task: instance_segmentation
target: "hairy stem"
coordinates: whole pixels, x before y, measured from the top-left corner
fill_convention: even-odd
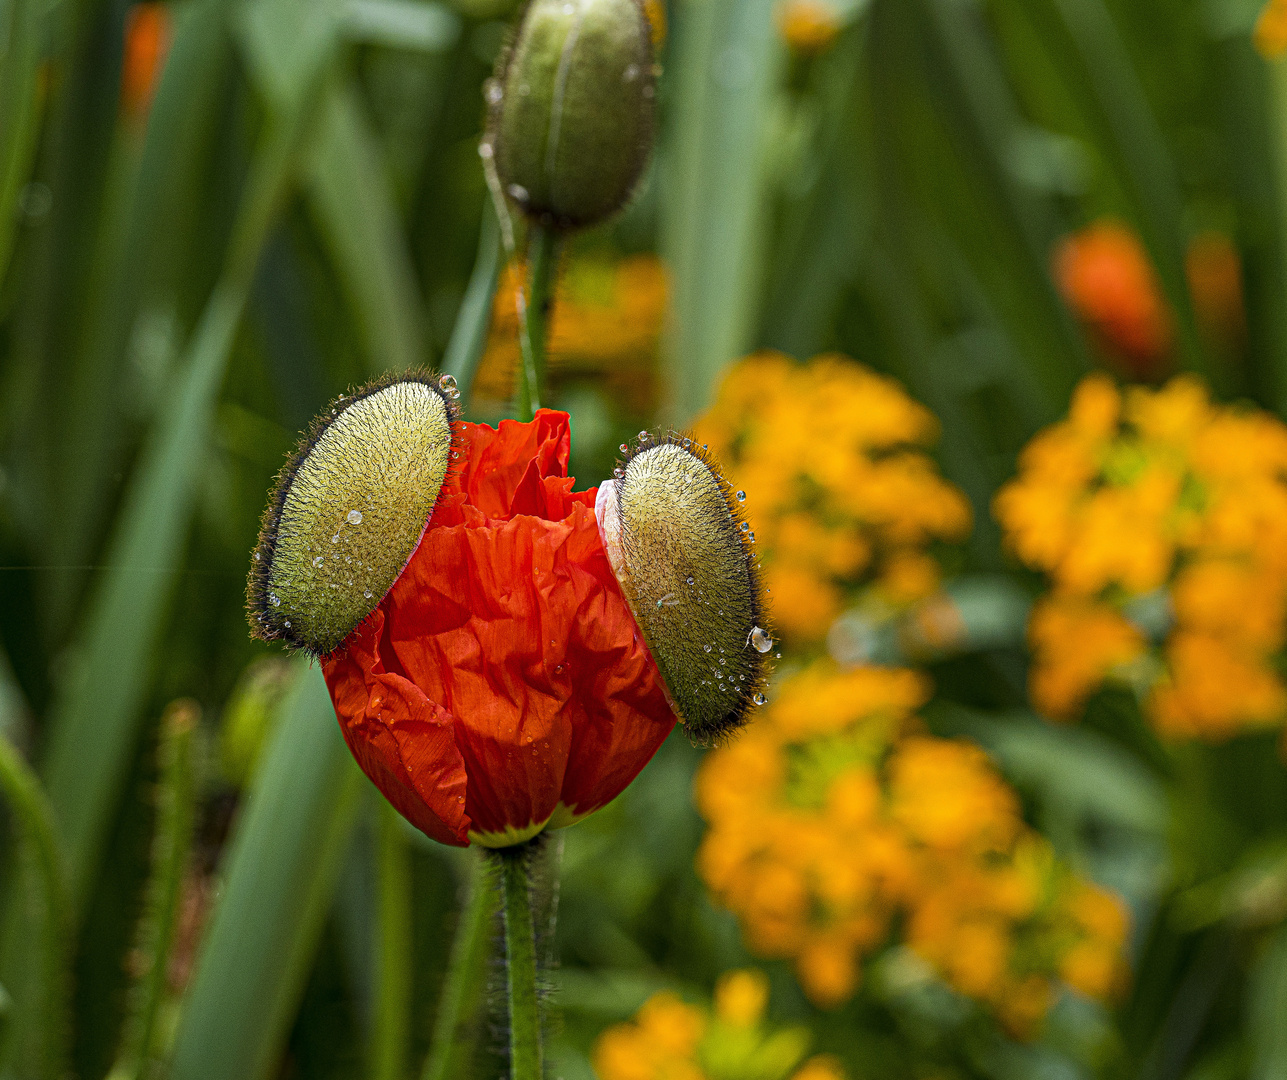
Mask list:
[[[537,962],[532,919],[531,890],[531,850],[529,845],[500,850],[505,932],[511,1080],[541,1080],[543,1073],[542,1033],[537,984]]]
[[[495,885],[486,872],[487,866],[480,855],[471,861],[468,891],[460,914],[438,1010],[431,1049],[422,1076],[422,1080],[447,1080],[468,1074],[477,1036],[479,1014],[485,999],[491,924],[496,902]]]
[[[144,973],[132,989],[126,1023],[118,1058],[107,1080],[135,1080],[148,1072],[154,1054],[155,1028],[166,995],[169,960],[178,928],[185,875],[191,851],[196,809],[194,733],[199,717],[199,707],[192,701],[176,701],[166,710],[161,725],[160,759],[162,764],[155,835],[145,909],[138,936],[138,952],[144,959]]]
[[[552,288],[555,277],[557,235],[536,222],[529,226],[528,253],[528,282],[518,301],[520,328],[521,366],[518,390],[518,411],[520,420],[529,421],[541,406],[541,388],[544,378],[548,324],[553,302]]]

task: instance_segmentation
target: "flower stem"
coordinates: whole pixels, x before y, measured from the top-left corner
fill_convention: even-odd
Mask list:
[[[531,849],[529,844],[499,851],[502,870],[502,879],[510,1043],[510,1080],[541,1080],[543,1072],[542,1031],[537,985],[537,961],[532,919],[531,890]]]
[[[553,301],[552,284],[555,277],[557,234],[537,223],[529,225],[528,252],[528,280],[525,292],[520,294],[518,306],[520,326],[521,367],[518,391],[519,420],[530,421],[541,404],[541,386],[544,378],[548,323]]]
[[[448,968],[442,989],[431,1049],[422,1074],[422,1080],[447,1080],[468,1074],[476,1037],[479,1012],[485,997],[487,965],[490,950],[492,918],[495,911],[496,889],[484,860],[480,857],[471,860],[470,878],[467,895],[460,913]],[[474,856],[479,854],[471,848],[467,854]]]

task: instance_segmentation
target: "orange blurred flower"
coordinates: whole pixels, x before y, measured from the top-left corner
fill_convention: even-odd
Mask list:
[[[559,276],[549,329],[548,366],[554,378],[592,373],[605,377],[611,394],[633,403],[636,412],[650,412],[656,392],[654,362],[666,308],[668,284],[664,268],[654,255],[636,255],[613,262],[598,258],[568,260]],[[510,264],[503,272],[495,297],[490,337],[472,388],[474,397],[501,403],[510,399],[520,357],[517,300],[526,272],[522,264]]]
[[[810,1037],[802,1028],[773,1029],[763,1021],[768,1001],[768,980],[761,971],[739,970],[725,973],[717,982],[713,1008],[686,1003],[669,991],[658,992],[645,1002],[632,1021],[612,1026],[601,1033],[592,1051],[593,1066],[600,1080],[744,1080],[751,1076],[764,1080],[846,1080],[843,1071],[833,1057],[817,1056],[804,1061]]]
[[[1019,474],[998,493],[993,506],[1009,546],[1022,562],[1049,575],[1052,592],[1034,607],[1028,627],[1033,659],[1029,685],[1035,707],[1053,718],[1073,718],[1106,677],[1131,673],[1147,682],[1146,709],[1157,729],[1170,737],[1225,738],[1245,728],[1281,723],[1287,718],[1287,688],[1277,670],[1287,616],[1287,427],[1267,413],[1213,405],[1199,380],[1182,375],[1156,391],[1136,386],[1122,394],[1105,376],[1090,376],[1076,390],[1068,419],[1038,433],[1021,455]],[[1155,611],[1151,633],[1166,640],[1152,646],[1145,628],[1135,622],[1141,604]]]
[[[157,79],[166,59],[172,35],[171,15],[167,4],[148,0],[135,4],[129,9],[126,20],[121,93],[123,106],[129,115],[138,117],[145,116],[150,106]]]
[[[1261,12],[1254,27],[1253,42],[1258,51],[1267,58],[1273,59],[1282,55],[1287,49],[1287,0],[1268,0]]]
[[[1078,987],[1102,998],[1119,983],[1126,923],[1119,901],[1078,878],[1058,862],[1046,841],[1022,821],[1018,798],[976,745],[922,734],[914,712],[930,694],[926,677],[908,669],[865,668],[844,671],[819,661],[785,681],[774,701],[737,741],[706,756],[696,781],[696,803],[710,826],[698,854],[698,870],[716,899],[738,915],[748,947],[766,957],[790,959],[806,995],[821,1008],[837,1006],[853,996],[861,982],[861,962],[901,928],[907,944],[959,991],[984,1003],[1016,1035],[1032,1034],[1053,998],[1053,984],[1070,970]]]
[[[1138,378],[1157,375],[1171,346],[1173,334],[1171,315],[1164,302],[1155,272],[1136,234],[1112,220],[1102,220],[1064,239],[1056,250],[1054,260],[1055,280],[1068,303],[1118,358],[1125,372]]]
[[[781,36],[792,49],[801,54],[813,55],[826,51],[837,37],[842,27],[842,23],[839,13],[829,0],[780,0],[775,9],[774,16]]]
[[[961,492],[941,477],[926,450],[938,436],[937,420],[895,381],[839,355],[822,355],[803,365],[780,353],[760,352],[730,367],[709,410],[696,424],[696,436],[724,461],[731,480],[755,506],[757,538],[777,628],[789,642],[818,642],[856,590],[866,589],[885,606],[904,607],[933,594],[940,583],[940,566],[925,549],[936,543],[961,540],[971,528],[971,509]]]

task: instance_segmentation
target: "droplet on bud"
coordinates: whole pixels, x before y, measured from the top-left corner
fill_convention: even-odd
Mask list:
[[[707,743],[744,724],[756,694],[764,691],[767,660],[754,634],[768,636],[762,591],[753,559],[747,559],[746,523],[741,520],[738,502],[711,460],[674,435],[643,439],[630,458],[599,491],[595,510],[609,559],[665,683],[671,702],[694,742]],[[718,648],[719,665],[712,669],[709,653]],[[720,597],[719,610],[701,597]],[[729,685],[717,685],[710,677],[712,670]]]
[[[443,375],[438,379],[439,387],[445,396],[450,400],[455,401],[459,399],[460,394],[456,378],[450,375]]]
[[[457,409],[445,379],[426,373],[388,377],[336,402],[318,418],[280,474],[263,521],[246,593],[252,633],[321,656],[333,652],[385,596],[415,550],[439,496],[451,453]],[[370,573],[366,584],[356,586],[340,570],[356,559]],[[316,553],[329,541],[337,555],[329,561]]]

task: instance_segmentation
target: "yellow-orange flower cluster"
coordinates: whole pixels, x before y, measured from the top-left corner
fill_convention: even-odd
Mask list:
[[[824,52],[832,45],[843,26],[841,15],[833,0],[781,0],[775,8],[775,20],[782,37],[793,50],[804,55],[814,55]]]
[[[1117,672],[1148,681],[1147,709],[1158,731],[1171,737],[1224,738],[1246,727],[1281,723],[1287,715],[1287,689],[1276,671],[1287,613],[1287,427],[1264,411],[1215,406],[1200,381],[1183,375],[1158,391],[1135,387],[1121,393],[1107,377],[1090,376],[1075,391],[1068,418],[1038,434],[1022,453],[1019,476],[998,493],[994,509],[1013,551],[1023,562],[1050,575],[1053,590],[1035,607],[1028,630],[1034,657],[1030,688],[1036,708],[1054,718],[1074,717],[1105,678]],[[1129,617],[1150,601],[1170,620],[1163,647],[1154,653],[1146,634],[1147,619]]]
[[[1258,51],[1267,58],[1279,58],[1287,49],[1287,0],[1269,0],[1262,9],[1254,28],[1253,41]]]
[[[873,583],[890,603],[903,604],[931,595],[939,585],[940,569],[926,549],[935,541],[962,539],[971,526],[970,506],[964,496],[941,476],[925,450],[937,438],[937,420],[892,380],[843,357],[829,354],[802,365],[781,354],[764,352],[739,361],[724,377],[712,407],[695,426],[697,436],[723,464],[735,485],[745,490],[753,515],[776,625],[787,638],[802,642],[820,638],[856,586]]]
[[[600,1080],[745,1080],[749,1077],[770,1080],[845,1080],[838,1062],[827,1056],[816,1056],[800,1064],[808,1048],[808,1033],[798,1028],[770,1030],[763,1020],[768,1000],[768,981],[760,971],[740,970],[723,975],[716,986],[714,1010],[687,1003],[671,992],[656,993],[642,1006],[633,1021],[608,1028],[599,1038],[594,1049],[594,1067]]]
[[[667,276],[657,257],[637,254],[614,262],[597,256],[568,260],[561,268],[549,327],[548,364],[553,378],[593,373],[604,378],[609,394],[631,403],[637,412],[650,412],[655,403],[655,357],[667,302]],[[504,271],[496,293],[490,337],[473,386],[474,397],[494,401],[506,401],[511,397],[520,356],[517,300],[525,271],[521,264],[510,264]]]
[[[925,678],[912,670],[867,667],[845,672],[821,661],[785,682],[773,703],[736,742],[707,756],[696,783],[699,808],[711,826],[698,853],[698,869],[715,896],[738,915],[749,947],[761,956],[792,959],[804,992],[822,1007],[839,1004],[856,992],[861,959],[887,942],[895,926],[901,927],[908,945],[957,990],[988,1005],[1015,1034],[1030,1033],[1046,1012],[1058,979],[1093,997],[1107,997],[1118,983],[1127,917],[1118,899],[1077,877],[1055,859],[1047,841],[1022,821],[1016,796],[976,745],[922,734],[913,713],[929,694]]]

